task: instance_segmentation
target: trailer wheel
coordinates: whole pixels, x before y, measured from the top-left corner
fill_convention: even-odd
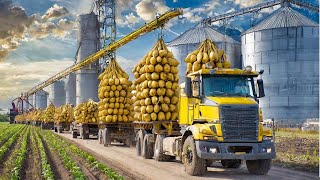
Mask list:
[[[156,138],[154,149],[154,159],[157,161],[168,161],[173,158],[172,157],[168,155],[163,154],[163,139],[166,137],[163,135],[157,135]]]
[[[145,134],[147,134],[147,133],[146,131],[141,129],[141,131],[140,129],[137,133],[137,137],[136,135],[137,141],[136,145],[137,155],[140,156],[141,156],[142,152],[143,142]]]
[[[103,142],[104,146],[108,146],[111,145],[111,140],[109,131],[106,127],[104,130],[103,128],[103,133],[102,138],[103,136]]]
[[[142,156],[146,159],[151,159],[153,156],[154,150],[152,140],[152,136],[154,135],[150,134],[146,134],[144,137],[143,141],[142,150]]]
[[[77,132],[71,131],[72,136],[73,138],[77,138]]]
[[[196,150],[195,144],[192,135],[191,135],[189,136],[188,136],[183,145],[183,153],[182,161],[185,167],[186,172],[191,175],[204,175],[207,170],[206,164],[206,160],[199,157],[198,156]]]
[[[98,134],[98,138],[99,144],[103,144],[103,140],[102,131],[103,130],[99,129]]]
[[[54,132],[58,132],[56,127],[54,127]]]
[[[243,161],[235,159],[230,159],[228,160],[221,160],[221,163],[223,167],[228,168],[239,168],[241,166],[241,162]]]
[[[247,160],[246,162],[247,168],[250,174],[260,175],[264,175],[267,174],[271,167],[271,159],[262,159],[258,160]]]
[[[136,141],[136,152],[138,156],[141,156],[141,138],[139,136],[139,131],[136,136],[137,140]]]

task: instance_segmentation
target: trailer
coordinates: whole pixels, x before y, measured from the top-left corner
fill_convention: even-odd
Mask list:
[[[73,137],[73,138],[77,138],[79,135],[81,139],[90,139],[90,136],[97,136],[93,138],[97,140],[99,128],[97,123],[83,123],[75,124],[77,123],[72,123],[70,129],[71,129],[71,133]]]
[[[99,143],[104,145],[105,146],[110,146],[112,142],[120,143],[126,146],[133,146],[135,142],[135,136],[133,123],[119,122],[114,122],[116,123],[111,123],[99,124],[99,130],[98,137]]]
[[[69,131],[70,129],[70,123],[68,122],[55,122],[54,125],[54,131],[59,133],[63,133],[65,131]]]

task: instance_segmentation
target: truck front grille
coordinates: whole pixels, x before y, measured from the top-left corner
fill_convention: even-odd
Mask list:
[[[223,105],[222,107],[221,105],[220,118],[222,126],[223,136],[224,140],[229,142],[246,141],[257,141],[258,135],[259,112],[258,107],[257,105]]]

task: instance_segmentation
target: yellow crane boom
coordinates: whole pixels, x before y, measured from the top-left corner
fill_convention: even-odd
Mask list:
[[[180,15],[182,15],[182,9],[178,8],[180,9],[173,9],[160,16],[154,20],[146,24],[138,29],[127,35],[105,48],[89,56],[80,62],[77,63],[69,67],[36,86],[31,89],[23,95],[23,99],[26,98],[47,86],[51,84],[60,79],[65,77],[71,73],[81,69],[81,68],[94,62],[98,60],[107,54],[126,44],[131,41],[153,30],[160,27],[165,23],[171,19]]]

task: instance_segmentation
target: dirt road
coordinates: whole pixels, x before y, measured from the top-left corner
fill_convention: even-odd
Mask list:
[[[90,140],[72,139],[71,134],[59,134],[62,136],[72,141],[97,156],[100,156],[102,161],[106,162],[111,167],[123,173],[129,179],[143,179],[162,180],[197,179],[205,180],[208,179],[212,180],[233,179],[271,180],[288,179],[293,180],[320,179],[316,175],[278,167],[272,167],[268,174],[269,175],[261,176],[250,175],[247,170],[244,163],[239,169],[225,169],[218,163],[214,164],[210,167],[208,167],[208,171],[206,175],[201,177],[193,177],[186,174],[183,165],[179,162],[158,162],[152,159],[144,159],[136,155],[135,149],[126,147],[118,146],[104,147],[103,145],[99,144],[97,140]]]

